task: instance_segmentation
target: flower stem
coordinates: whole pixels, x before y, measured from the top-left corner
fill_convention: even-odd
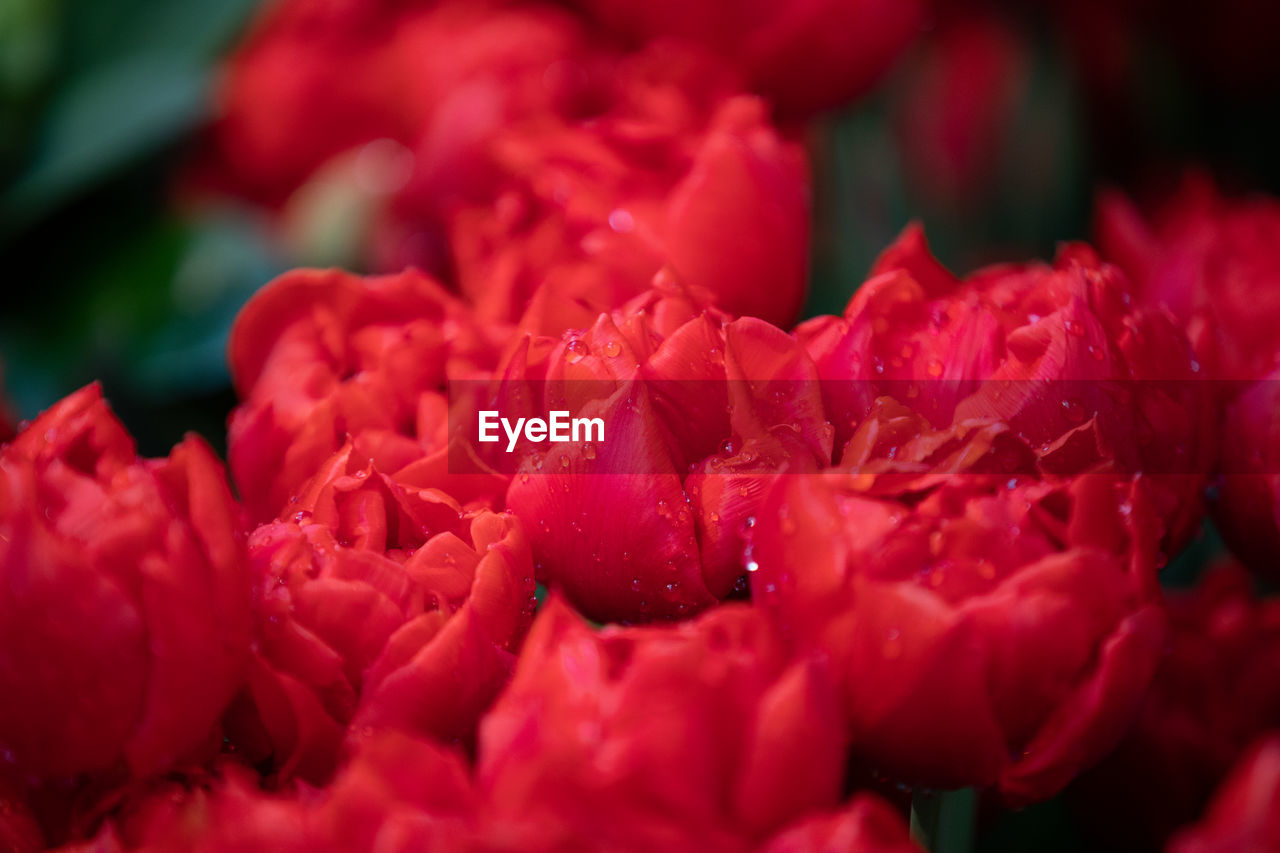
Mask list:
[[[913,840],[930,853],[967,853],[972,847],[976,798],[974,789],[967,788],[954,791],[930,791],[916,790],[912,797],[910,816],[910,829]]]

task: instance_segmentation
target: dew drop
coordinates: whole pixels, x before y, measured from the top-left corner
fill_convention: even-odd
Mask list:
[[[1082,404],[1077,400],[1063,399],[1062,404],[1067,420],[1077,424],[1082,423],[1085,419],[1085,413]]]
[[[630,212],[622,208],[616,208],[608,216],[608,222],[610,227],[616,232],[624,234],[629,233],[634,229],[634,218]]]
[[[881,650],[884,657],[891,660],[900,657],[902,653],[902,643],[900,631],[897,629],[890,629],[886,634]]]

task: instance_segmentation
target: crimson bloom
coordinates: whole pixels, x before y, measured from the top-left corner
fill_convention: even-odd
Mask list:
[[[980,477],[951,476],[914,504],[868,496],[868,475],[834,471],[823,475],[780,478],[761,505],[750,543],[758,569],[751,578],[755,602],[778,621],[802,654],[826,654],[842,688],[844,710],[854,754],[895,780],[929,787],[998,786],[1010,802],[1046,799],[1113,747],[1132,720],[1152,676],[1166,635],[1154,571],[1158,526],[1144,480],[1094,474],[1057,482],[1014,480],[997,486]]]
[[[465,194],[484,186],[484,142],[489,135],[519,117],[557,111],[579,112],[592,99],[591,49],[574,17],[553,7],[482,2],[404,3],[393,2],[316,4],[302,0],[272,4],[228,62],[225,77],[216,96],[218,118],[197,167],[196,182],[266,205],[280,205],[325,166],[372,143],[391,142],[403,161],[399,184],[410,180]]]
[[[903,69],[901,94],[893,100],[892,123],[897,150],[914,193],[940,209],[959,212],[967,206],[988,203],[987,192],[993,185],[1001,159],[1009,144],[1016,111],[1026,95],[1030,48],[1025,36],[998,15],[963,6],[940,11],[939,20],[921,40]]]
[[[184,785],[170,782],[141,793],[123,804],[91,841],[64,849],[81,853],[105,853],[184,850],[208,853],[255,850],[337,853],[355,850],[405,851],[418,850],[457,850],[470,834],[470,819],[476,808],[467,769],[460,757],[438,744],[387,732],[370,739],[324,790],[289,790],[275,794],[263,793],[252,773],[233,765],[224,766],[219,775]]]
[[[669,35],[703,44],[738,66],[757,91],[774,101],[785,115],[800,117],[841,104],[864,92],[884,74],[922,25],[926,4],[920,0],[810,0],[781,4],[758,0],[737,3],[713,2],[691,6],[663,0],[659,3],[627,0],[578,0],[578,4],[615,30],[641,43]]]
[[[1218,792],[1202,820],[1176,835],[1167,848],[1170,853],[1245,853],[1249,851],[1275,850],[1280,843],[1280,735],[1272,733],[1258,741],[1246,756],[1242,758]]]
[[[1233,552],[1255,571],[1272,578],[1280,578],[1277,556],[1280,552],[1280,369],[1279,365],[1271,374],[1244,390],[1226,409],[1221,460],[1223,474],[1219,479],[1214,511],[1215,522]]]
[[[1256,599],[1249,576],[1239,564],[1232,562],[1212,567],[1193,590],[1169,591],[1166,596],[1170,627],[1170,642],[1132,730],[1107,758],[1072,786],[1073,799],[1098,830],[1125,847],[1159,850],[1172,831],[1200,815],[1214,790],[1245,750],[1261,734],[1280,725],[1280,684],[1273,675],[1280,670],[1280,599]]]
[[[279,520],[261,526],[250,536],[249,551],[254,574],[256,630],[247,689],[228,718],[228,726],[240,752],[259,760],[270,758],[278,777],[325,781],[336,762],[343,741],[358,740],[374,730],[390,728],[446,739],[469,739],[478,718],[503,685],[533,610],[534,583],[528,545],[516,518],[486,511],[465,512],[445,493],[398,484],[348,447],[333,456]]]
[[[297,270],[279,277],[258,292],[240,312],[230,334],[229,355],[232,378],[242,403],[230,417],[228,436],[230,466],[247,508],[257,521],[274,517],[332,454],[350,440],[354,455],[420,485],[448,485],[464,499],[497,487],[482,478],[447,481],[447,380],[491,365],[497,354],[465,305],[422,274],[411,270],[397,275],[362,277],[337,271]]]
[[[972,419],[1003,423],[1017,440],[1031,448],[1035,461],[1018,473],[1072,474],[1098,470],[1150,474],[1170,554],[1197,530],[1202,512],[1201,492],[1217,448],[1212,393],[1197,381],[1199,368],[1183,334],[1168,315],[1157,309],[1134,308],[1125,277],[1082,244],[1065,247],[1054,264],[996,265],[959,280],[930,255],[921,230],[913,224],[879,257],[868,280],[854,295],[842,317],[817,317],[796,329],[822,376],[827,413],[836,429],[836,461],[843,460],[843,446],[880,397],[891,397],[941,431]]]
[[[790,825],[813,819],[766,849],[789,850],[821,849],[822,838],[863,842],[847,849],[910,849],[901,819],[871,799],[856,804],[843,816],[829,817],[841,798],[844,770],[843,739],[834,691],[820,660],[789,660],[780,638],[757,612],[741,603],[722,606],[690,623],[664,628],[590,628],[556,598],[540,612],[508,689],[482,723],[477,778],[493,845],[500,850],[531,843],[536,850],[569,849],[585,842],[607,849],[748,850]]]
[[[164,459],[138,459],[133,441],[92,384],[61,400],[0,450],[0,695],[0,749],[25,777],[48,780],[82,774],[139,776],[164,771],[215,737],[217,720],[241,682],[249,643],[249,592],[241,514],[230,494],[222,467],[202,440],[190,435]]]
[[[1275,333],[1280,317],[1280,203],[1270,197],[1231,199],[1223,196],[1206,177],[1193,174],[1168,202],[1147,217],[1126,198],[1116,193],[1103,194],[1097,209],[1097,239],[1104,257],[1121,267],[1135,284],[1136,296],[1148,304],[1166,306],[1186,329],[1200,359],[1213,376],[1230,381],[1258,379],[1272,371],[1280,345]]]
[[[542,416],[555,409],[602,420],[608,430],[603,440],[547,445],[525,442],[515,447],[516,471],[505,500],[528,529],[539,576],[594,619],[630,621],[682,617],[744,589],[741,533],[766,487],[780,470],[814,471],[829,463],[830,436],[812,363],[794,338],[754,317],[735,320],[697,306],[680,293],[653,291],[612,314],[601,314],[592,326],[552,339],[529,337],[519,343],[503,371],[495,406],[505,417]]]
[[[460,288],[474,299],[482,315],[502,320],[519,319],[534,299],[585,306],[585,321],[543,323],[537,330],[552,334],[587,321],[647,289],[655,274],[667,266],[692,289],[703,291],[724,310],[789,326],[798,312],[804,295],[809,233],[809,190],[806,158],[799,146],[782,138],[770,123],[765,102],[738,94],[732,77],[708,55],[661,43],[618,63],[616,90],[607,108],[579,121],[555,120],[514,126],[493,141],[494,157],[503,171],[494,198],[457,210],[449,228]]]
[[[1222,435],[1222,476],[1214,515],[1230,547],[1255,570],[1273,574],[1280,541],[1280,425],[1280,341],[1275,334],[1280,315],[1280,203],[1265,197],[1237,200],[1226,199],[1204,178],[1192,177],[1179,193],[1148,221],[1123,196],[1105,195],[1099,207],[1099,237],[1103,248],[1139,282],[1144,300],[1169,306],[1188,330],[1200,358],[1217,378],[1226,413]]]

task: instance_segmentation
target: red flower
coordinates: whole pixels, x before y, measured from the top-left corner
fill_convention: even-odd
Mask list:
[[[1279,365],[1269,376],[1250,386],[1227,407],[1224,422],[1221,466],[1223,471],[1214,505],[1214,521],[1232,551],[1254,570],[1272,578],[1280,578],[1277,556],[1280,552],[1280,369]]]
[[[1195,177],[1148,223],[1123,196],[1104,196],[1099,209],[1099,236],[1104,249],[1132,275],[1145,301],[1170,307],[1187,329],[1201,359],[1221,382],[1218,389],[1227,409],[1223,428],[1222,459],[1223,477],[1214,516],[1233,551],[1259,572],[1274,572],[1280,536],[1277,496],[1280,492],[1280,422],[1277,418],[1280,402],[1280,338],[1276,334],[1280,319],[1280,205],[1272,198],[1226,200],[1203,178]]]
[[[474,299],[483,315],[511,321],[524,314],[539,288],[549,292],[540,298],[570,305],[583,304],[587,321],[546,323],[537,330],[555,335],[568,325],[580,325],[647,289],[655,274],[668,265],[691,288],[705,292],[724,310],[790,325],[801,307],[807,270],[809,208],[807,162],[799,146],[783,140],[770,124],[764,102],[747,96],[733,97],[732,81],[708,56],[657,45],[619,65],[617,90],[608,108],[583,120],[517,125],[494,141],[495,158],[504,170],[495,202],[489,199],[459,211],[452,221],[450,234],[460,287]]]
[[[264,794],[253,775],[233,765],[222,768],[222,779],[201,780],[199,784],[159,786],[124,803],[111,821],[105,824],[92,842],[66,849],[83,853],[115,853],[123,850],[210,853],[257,850],[305,853],[344,853],[355,850],[457,850],[471,834],[470,821],[476,806],[467,769],[458,756],[438,745],[397,734],[384,734],[369,741],[326,789]]]
[[[466,307],[416,271],[381,277],[360,277],[337,271],[298,270],[281,276],[257,293],[241,311],[230,334],[229,357],[233,381],[242,402],[229,419],[229,462],[247,508],[257,521],[274,517],[332,454],[350,440],[355,456],[418,485],[445,486],[462,499],[489,494],[502,486],[483,477],[448,477],[446,381],[490,365],[496,355]]]
[[[22,786],[0,774],[0,849],[14,853],[36,853],[47,848],[41,829],[24,795]]]
[[[566,332],[561,339],[527,339],[517,348],[503,374],[496,408],[507,418],[565,410],[576,416],[601,418],[607,429],[604,441],[547,445],[524,443],[516,447],[518,473],[507,492],[507,504],[528,529],[540,578],[562,591],[591,618],[624,621],[681,617],[744,589],[741,534],[764,490],[780,470],[812,472],[829,463],[830,431],[824,420],[814,366],[792,337],[752,317],[731,321],[719,313],[697,310],[684,298],[653,292],[611,315],[603,313],[589,329]]]
[[[958,217],[967,206],[990,203],[988,196],[1001,162],[1010,145],[1016,109],[1026,96],[1030,50],[1024,35],[995,15],[963,7],[942,13],[942,18],[921,41],[904,70],[901,89],[892,106],[894,136],[903,169],[917,195]]]
[[[1228,380],[1254,380],[1268,374],[1275,365],[1280,343],[1275,331],[1280,322],[1280,203],[1266,196],[1237,200],[1225,199],[1206,178],[1192,175],[1172,199],[1147,220],[1123,195],[1103,194],[1098,208],[1098,242],[1105,256],[1124,270],[1136,286],[1136,294],[1148,304],[1168,307],[1187,330],[1198,356],[1213,376]]]
[[[351,164],[354,190],[393,192],[410,180],[452,192],[469,192],[483,186],[486,137],[520,117],[562,110],[579,111],[592,92],[590,48],[572,16],[552,8],[467,2],[318,4],[301,0],[273,4],[228,64],[225,80],[217,94],[219,116],[196,174],[197,182],[265,204],[280,205],[328,163],[380,140],[391,141],[402,163],[390,186],[381,187],[368,156]]]
[[[885,803],[872,795],[857,793],[839,813],[808,818],[780,833],[762,846],[761,853],[829,853],[833,851],[860,851],[864,853],[919,853],[920,848],[911,840],[903,819]]]
[[[1219,790],[1201,822],[1175,836],[1168,848],[1169,853],[1250,853],[1254,851],[1275,850],[1280,844],[1280,735],[1273,733],[1257,742],[1249,754],[1238,763],[1229,778]]]
[[[808,245],[808,171],[801,148],[778,137],[763,103],[744,95],[731,68],[689,46],[660,45],[629,57],[593,48],[570,16],[550,8],[450,2],[424,9],[340,6],[323,13],[310,4],[284,3],[231,64],[220,121],[197,181],[273,205],[290,199],[286,232],[307,232],[308,222],[336,205],[356,212],[353,241],[372,269],[396,271],[412,264],[442,275],[456,268],[462,291],[473,294],[485,317],[512,321],[524,313],[536,283],[547,277],[555,299],[585,301],[592,312],[611,309],[643,290],[665,264],[718,298],[728,310],[790,324],[803,299]]]
[[[482,724],[477,775],[495,848],[509,849],[515,840],[532,839],[536,850],[567,849],[578,838],[604,849],[741,850],[797,820],[836,806],[841,796],[844,767],[843,739],[834,694],[823,665],[815,660],[788,661],[780,639],[758,613],[743,605],[724,605],[693,622],[674,627],[593,630],[555,598],[539,613],[508,689]],[[821,836],[821,825],[801,832]]]
[[[802,324],[797,332],[819,368],[829,418],[836,427],[836,448],[843,447],[878,397],[891,397],[942,430],[973,419],[1002,423],[1035,454],[1033,464],[1017,473],[1073,474],[1093,470],[1152,474],[1157,488],[1154,495],[1172,553],[1198,528],[1202,509],[1200,495],[1216,445],[1211,392],[1195,381],[1198,369],[1182,332],[1161,311],[1131,308],[1125,277],[1080,245],[1066,247],[1053,266],[1038,264],[992,266],[959,281],[930,255],[919,226],[911,226],[879,258],[868,281],[855,294],[842,317],[819,317]]]
[[[1201,814],[1213,791],[1248,745],[1266,730],[1280,726],[1280,683],[1274,675],[1280,671],[1280,599],[1257,600],[1252,591],[1250,577],[1235,563],[1219,566],[1203,576],[1195,590],[1168,593],[1167,602],[1171,631],[1170,642],[1133,729],[1109,757],[1078,781],[1072,791],[1085,813],[1107,836],[1123,846],[1154,849],[1163,845],[1170,832]]]
[[[610,27],[640,43],[669,35],[701,43],[725,56],[741,69],[756,90],[773,100],[784,114],[800,117],[841,104],[864,92],[881,77],[916,33],[924,17],[925,3],[918,0],[804,0],[783,4],[759,0],[682,4],[668,0],[641,2],[637,0],[578,0],[578,4],[588,9]]]
[[[854,754],[898,781],[934,787],[998,784],[1008,800],[1020,803],[1047,798],[1115,745],[1134,716],[1155,668],[1165,634],[1153,564],[1158,527],[1143,480],[1095,474],[1057,483],[1012,481],[1000,488],[976,478],[952,477],[914,505],[865,497],[865,476],[836,473],[780,478],[760,507],[750,546],[758,568],[751,581],[755,601],[777,619],[802,653],[825,653],[838,676]]]
[[[469,739],[479,716],[501,688],[532,613],[534,587],[529,550],[519,523],[510,515],[479,511],[464,514],[454,500],[440,492],[401,485],[357,457],[349,446],[331,458],[280,520],[260,526],[250,537],[250,557],[255,575],[257,631],[247,693],[228,721],[239,750],[259,760],[270,756],[278,776],[323,781],[332,769],[343,739],[359,739],[374,729],[391,728],[447,739]]]
[[[123,426],[112,416],[95,385],[62,399],[0,451],[0,696],[0,748],[26,777],[49,778],[113,771],[121,765],[131,776],[163,771],[205,743],[241,680],[249,639],[249,596],[240,513],[231,497],[222,468],[203,441],[190,435],[165,459],[141,460]]]

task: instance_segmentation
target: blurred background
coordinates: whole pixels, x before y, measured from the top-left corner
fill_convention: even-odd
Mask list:
[[[255,289],[289,266],[360,262],[324,247],[283,247],[254,208],[233,203],[194,209],[177,203],[177,177],[213,116],[221,63],[245,33],[260,4],[250,0],[0,0],[0,263],[6,283],[0,296],[0,354],[6,391],[18,416],[26,418],[96,377],[147,454],[163,453],[187,430],[197,430],[221,450],[225,417],[232,404],[224,358],[224,340],[234,313]],[[1242,0],[1196,9],[1195,5],[1089,0],[1071,4],[941,3],[881,85],[862,99],[799,130],[812,154],[816,214],[807,315],[840,310],[878,252],[910,219],[921,219],[938,256],[961,272],[990,261],[1051,256],[1057,241],[1088,238],[1092,194],[1103,184],[1154,193],[1189,164],[1210,168],[1228,184],[1275,192],[1280,188],[1280,97],[1267,42],[1276,12]]]

